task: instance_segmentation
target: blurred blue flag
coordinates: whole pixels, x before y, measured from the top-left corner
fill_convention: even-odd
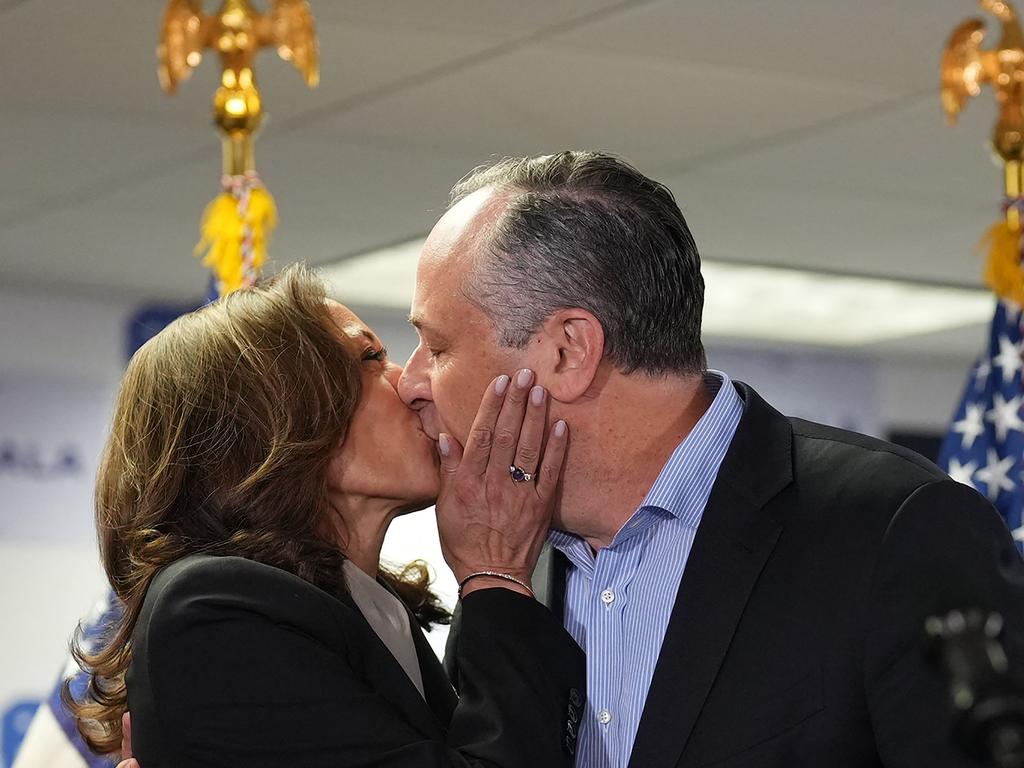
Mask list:
[[[988,497],[1002,515],[1020,548],[1024,535],[1021,512],[1024,507],[1024,433],[1022,379],[1022,351],[1021,308],[1006,301],[1000,301],[991,324],[987,352],[980,357],[969,373],[961,401],[940,453],[939,464],[955,480],[973,487]]]
[[[70,681],[70,688],[76,698],[81,698],[88,684],[88,676],[70,659],[47,699],[40,703],[14,759],[14,768],[112,768],[117,761],[109,757],[95,755],[90,751],[78,732],[74,717],[63,705],[60,694],[66,679]],[[123,608],[111,591],[106,597],[98,602],[82,625],[83,645],[91,651],[98,650],[120,618]]]

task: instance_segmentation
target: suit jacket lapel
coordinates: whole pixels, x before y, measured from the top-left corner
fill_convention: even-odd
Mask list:
[[[456,692],[443,667],[432,648],[412,611],[405,605],[424,688],[424,699],[444,729],[448,727],[458,699]],[[401,596],[386,582],[381,579],[380,583],[401,602]]]
[[[744,414],[719,472],[691,550],[665,636],[629,763],[631,768],[667,768],[678,763],[723,660],[751,592],[781,532],[782,519],[765,505],[792,481],[792,430],[788,420],[768,405],[745,384],[735,384],[746,403]]]
[[[427,652],[432,653],[415,619],[410,615],[411,631],[423,677],[425,697],[421,695],[400,665],[372,628],[349,596],[345,595],[343,600],[352,610],[357,618],[354,629],[358,634],[356,642],[362,654],[362,663],[366,681],[378,694],[392,702],[406,717],[408,721],[427,735],[434,738],[442,738],[450,720],[450,710],[444,720],[441,714],[430,700],[438,697],[436,676],[431,672],[424,670],[424,658],[419,643],[427,645]]]
[[[413,638],[421,671],[426,701],[442,726],[447,729],[457,702],[457,695],[442,666],[422,631],[420,631],[414,617],[410,614],[410,618]]]

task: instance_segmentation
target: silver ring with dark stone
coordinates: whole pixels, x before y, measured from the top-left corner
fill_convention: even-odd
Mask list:
[[[513,464],[509,468],[510,475],[514,483],[532,482],[534,475],[531,473],[527,472],[521,468]]]

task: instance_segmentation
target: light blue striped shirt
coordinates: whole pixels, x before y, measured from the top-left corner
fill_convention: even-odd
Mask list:
[[[567,572],[564,624],[587,655],[587,702],[578,737],[576,760],[577,768],[616,768],[627,765],[688,556],[709,495],[743,412],[743,402],[726,374],[710,370],[704,383],[714,398],[709,408],[668,459],[640,507],[616,534],[610,545],[595,554],[583,538],[557,530],[548,534],[550,543],[565,554],[571,564]]]

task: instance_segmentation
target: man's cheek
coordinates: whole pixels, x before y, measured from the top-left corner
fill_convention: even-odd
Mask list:
[[[449,401],[448,406],[441,414],[442,420],[453,435],[464,445],[472,428],[480,403],[480,398],[475,396],[460,398]]]
[[[475,412],[466,419],[461,408],[455,403],[450,401],[445,403],[438,403],[438,416],[444,431],[452,435],[464,446],[472,425]]]

